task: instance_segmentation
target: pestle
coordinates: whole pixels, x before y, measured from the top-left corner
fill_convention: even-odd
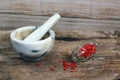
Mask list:
[[[41,39],[54,25],[61,17],[58,13],[56,13],[46,21],[43,25],[39,27],[29,35],[23,40],[28,42],[32,41],[30,42],[34,41],[37,41]]]

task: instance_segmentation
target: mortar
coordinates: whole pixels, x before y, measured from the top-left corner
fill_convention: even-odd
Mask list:
[[[46,54],[48,54],[49,51],[53,48],[55,39],[55,34],[53,30],[49,30],[47,34],[40,40],[31,42],[23,41],[27,36],[35,30],[36,30],[37,27],[33,26],[28,26],[20,28],[19,28],[11,32],[10,37],[12,45],[16,52],[17,53],[21,55],[24,60],[31,61],[36,61],[40,60],[44,58]]]

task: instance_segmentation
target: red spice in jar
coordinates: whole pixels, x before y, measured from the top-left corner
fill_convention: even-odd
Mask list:
[[[80,48],[79,55],[80,56],[85,58],[89,57],[96,52],[96,46],[93,44],[90,43],[86,44],[82,47],[84,48]]]

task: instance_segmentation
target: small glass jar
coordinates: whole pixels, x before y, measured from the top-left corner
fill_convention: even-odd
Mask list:
[[[88,41],[84,43],[77,47],[78,48],[73,49],[71,56],[73,61],[76,62],[83,62],[87,60],[95,54],[97,50],[97,43],[94,41]]]

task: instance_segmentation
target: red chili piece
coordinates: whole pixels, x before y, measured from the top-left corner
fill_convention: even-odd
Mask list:
[[[36,64],[38,68],[39,67],[41,66],[41,63],[38,63]]]
[[[64,70],[65,72],[68,68],[68,63],[64,60],[63,59],[63,64]]]
[[[66,62],[64,59],[63,64],[63,68],[65,72],[70,66],[71,68],[71,72],[77,71],[76,70],[76,68],[77,66],[75,62]]]
[[[51,71],[55,71],[55,67],[57,66],[54,66],[50,68]]]
[[[77,66],[75,62],[71,62],[71,66],[70,64],[71,68],[71,72],[72,72],[76,71],[76,68]]]
[[[93,44],[87,43],[89,44],[86,44],[82,47],[84,48],[80,48],[80,52],[79,55],[86,58],[89,57],[96,52],[96,46]]]

